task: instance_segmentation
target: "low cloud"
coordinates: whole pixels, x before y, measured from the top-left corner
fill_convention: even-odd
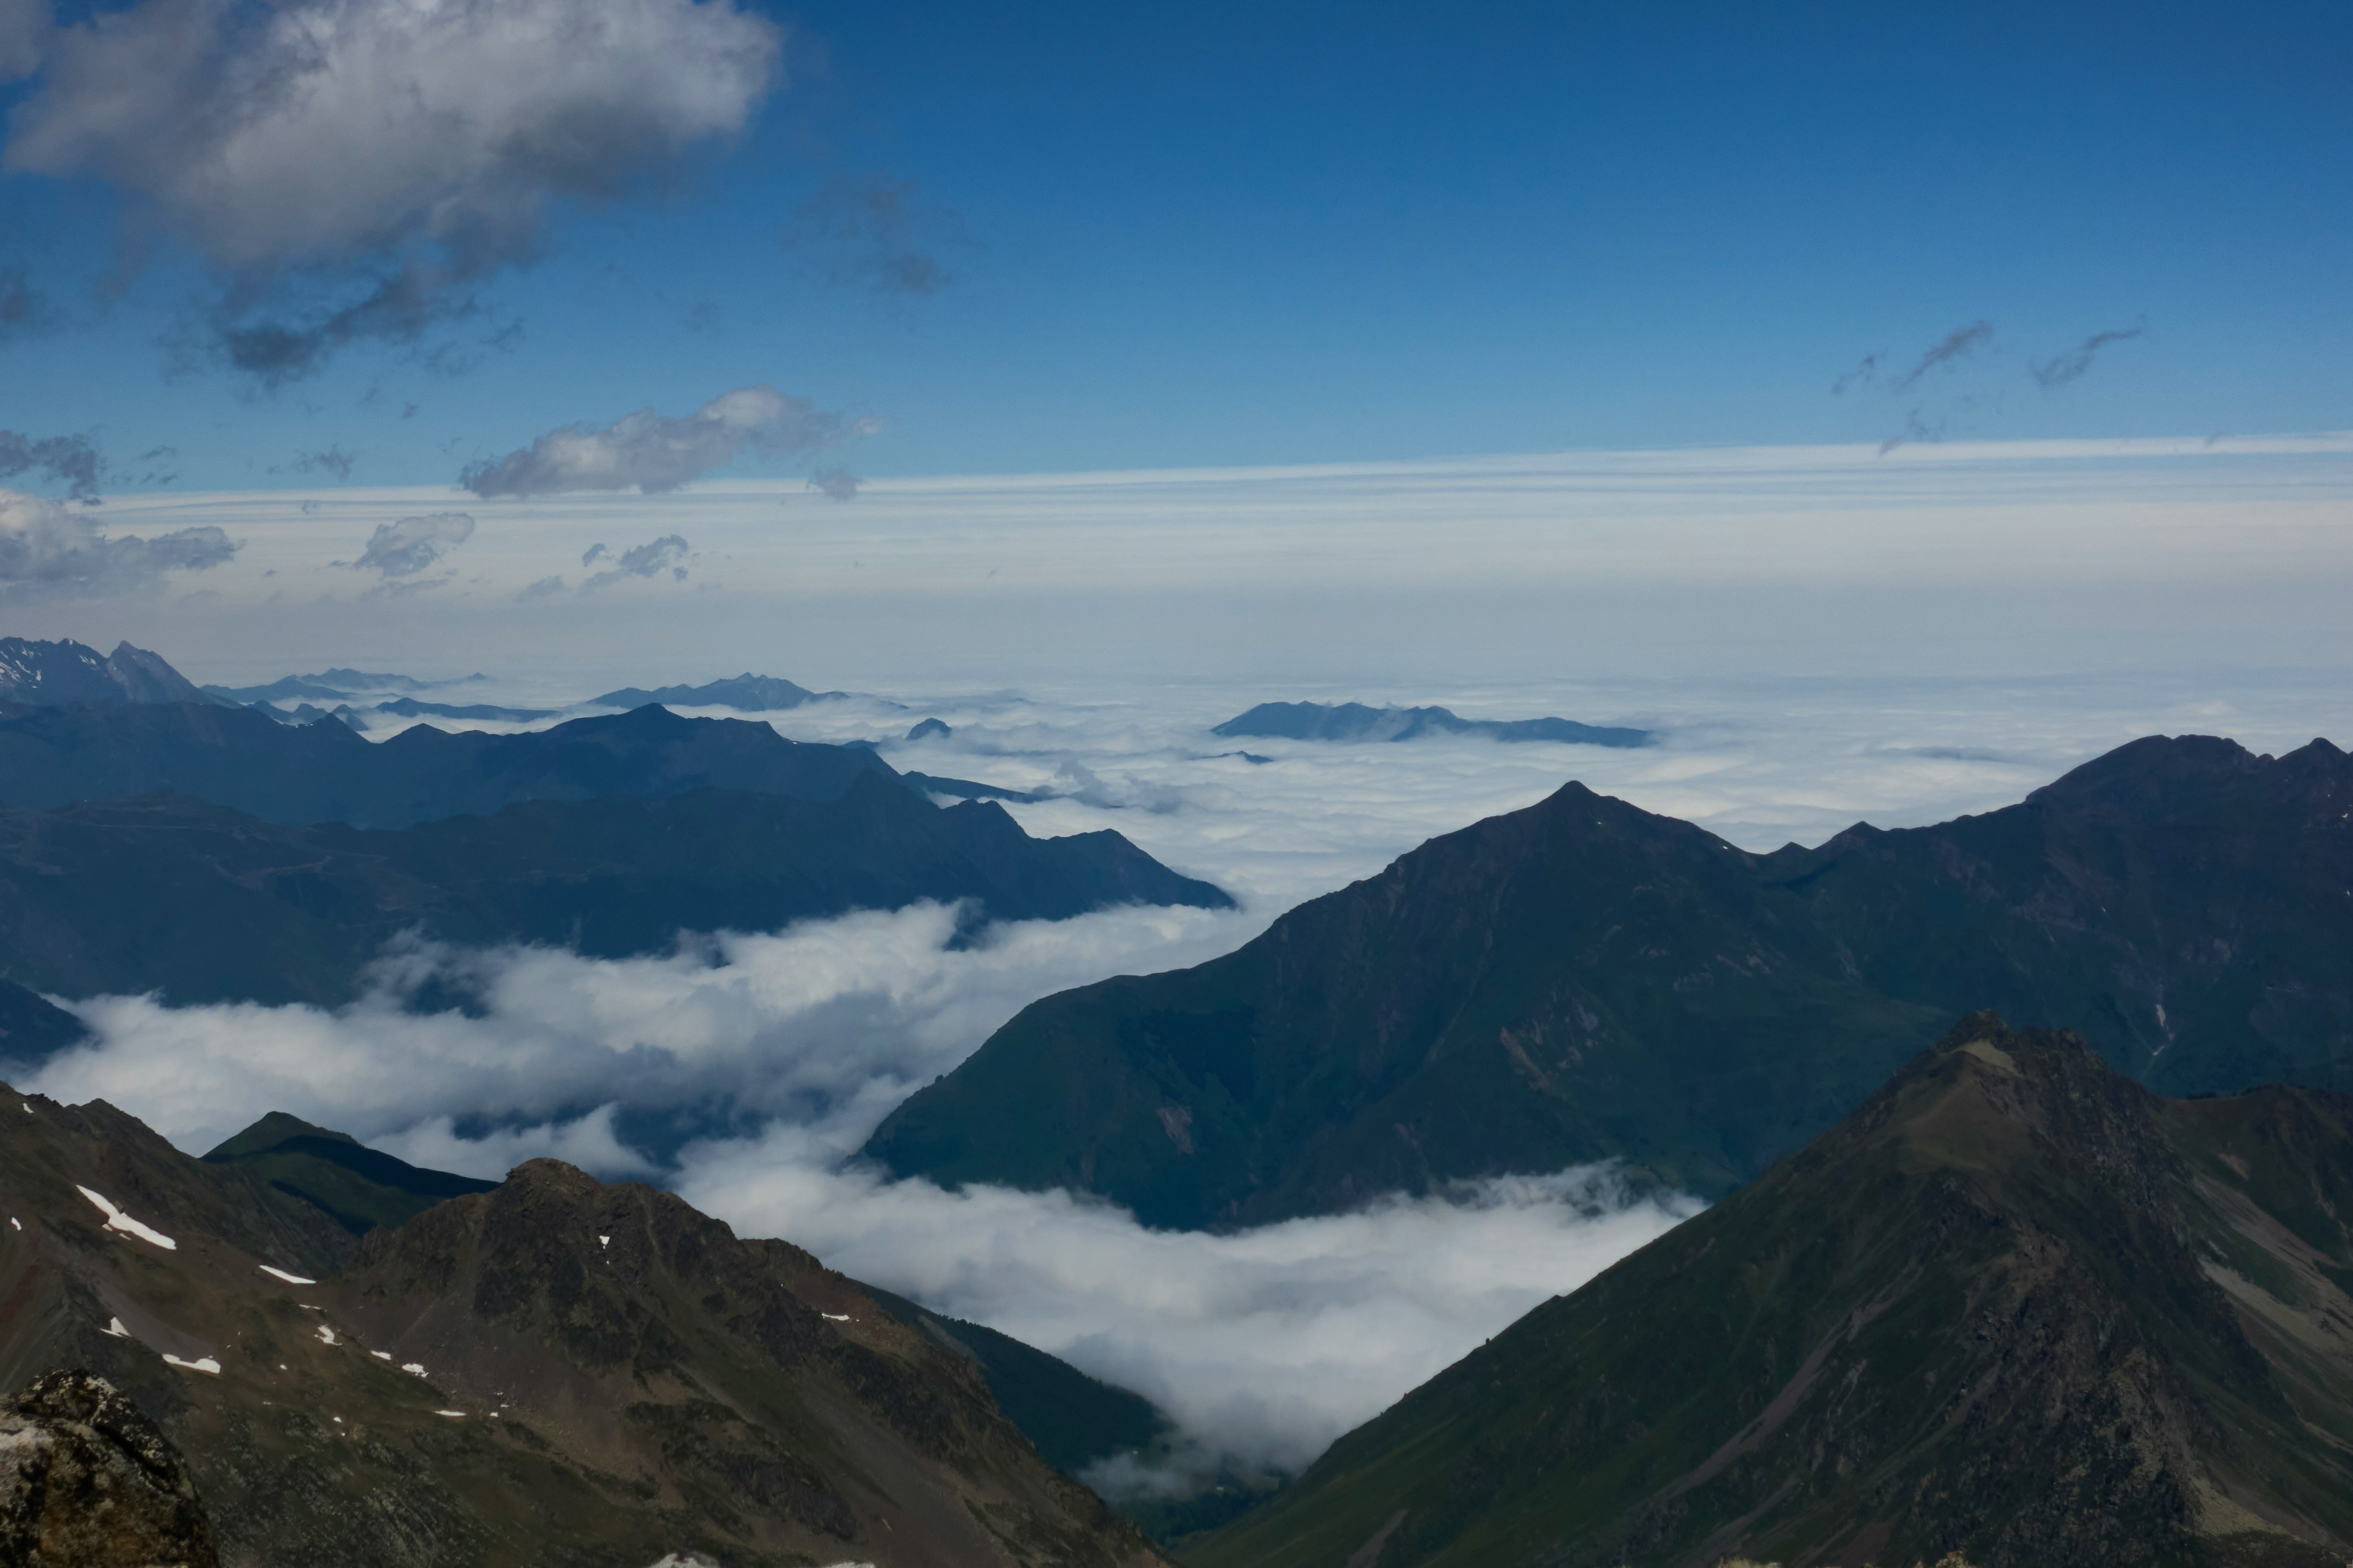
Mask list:
[[[0,489],[0,599],[100,597],[154,589],[174,571],[198,572],[227,563],[238,547],[216,526],[192,527],[145,537],[104,534],[87,513],[69,510],[48,498]]]
[[[1035,996],[1107,975],[1191,963],[1228,950],[1260,922],[1233,911],[1126,908],[1061,921],[1002,924],[959,948],[953,909],[920,907],[801,924],[773,935],[690,939],[675,957],[600,962],[543,949],[480,952],[411,945],[386,955],[372,995],[348,1007],[162,1006],[151,998],[108,998],[76,1005],[96,1040],[36,1068],[7,1068],[9,1082],[75,1102],[100,1096],[150,1120],[184,1149],[202,1151],[274,1107],[358,1135],[410,1161],[495,1179],[524,1157],[553,1152],[614,1178],[653,1174],[745,1234],[786,1236],[854,1275],[1012,1332],[1150,1395],[1185,1423],[1205,1454],[1290,1468],[1546,1297],[1570,1288],[1673,1224],[1686,1206],[1633,1201],[1606,1168],[1465,1186],[1443,1194],[1229,1236],[1148,1231],[1120,1208],[1068,1194],[888,1181],[842,1163],[894,1104],[957,1061]],[[636,1145],[627,1129],[694,1118],[743,1131],[663,1152]],[[474,997],[473,1014],[411,1015],[400,1004],[430,979]]]
[[[0,430],[0,480],[37,471],[68,486],[69,497],[88,506],[100,504],[102,459],[95,444],[85,436],[55,437],[35,439],[12,431]]]
[[[2037,384],[2047,390],[2072,383],[2088,371],[2102,350],[2112,343],[2135,339],[2142,335],[2145,328],[2104,331],[2094,334],[2076,347],[2048,361],[2032,364],[2030,369]]]
[[[919,197],[915,182],[871,173],[860,175],[838,175],[797,206],[782,233],[786,247],[807,258],[828,283],[863,287],[890,295],[926,296],[945,289],[954,278],[936,255],[943,247],[970,247],[970,235],[960,217]]]
[[[375,528],[359,559],[352,563],[355,569],[378,571],[387,578],[410,578],[436,565],[442,557],[466,542],[476,529],[475,519],[460,511],[407,517]]]
[[[669,570],[676,581],[683,581],[688,574],[678,563],[691,554],[691,546],[683,537],[673,533],[614,555],[599,543],[583,557],[583,566],[609,558],[614,565],[585,580],[580,590],[586,594],[628,578],[650,578]]]
[[[208,261],[224,285],[206,327],[221,357],[268,386],[315,374],[343,346],[362,340],[412,343],[431,327],[470,312],[477,283],[542,253],[564,212],[607,205],[662,185],[698,145],[738,135],[778,77],[782,31],[731,0],[475,0],[464,5],[413,5],[402,0],[296,0],[259,8],[215,0],[146,0],[54,31],[25,0],[8,0],[0,26],[0,65],[40,77],[14,116],[4,163],[15,172],[103,180],[128,198],[133,223],[170,234]]]
[[[535,580],[516,594],[515,603],[530,603],[564,594],[567,586],[565,579],[559,575],[551,575]]]
[[[463,486],[484,498],[634,489],[648,494],[671,490],[714,470],[747,451],[765,458],[817,452],[873,432],[879,423],[818,409],[810,401],[760,384],[722,394],[689,416],[670,417],[646,407],[605,426],[577,423],[539,436],[528,447],[470,465],[459,476]]]
[[[31,282],[29,274],[24,267],[0,267],[0,342],[40,325],[47,316],[46,302]]]

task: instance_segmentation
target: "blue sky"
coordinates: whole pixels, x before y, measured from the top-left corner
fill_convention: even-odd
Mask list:
[[[105,176],[11,170],[0,182],[0,270],[21,266],[43,316],[0,339],[0,430],[95,437],[118,490],[168,471],[181,489],[440,483],[575,420],[601,425],[643,406],[682,416],[726,389],[763,383],[881,426],[834,453],[741,458],[733,473],[786,477],[833,461],[871,476],[1395,458],[1569,448],[2313,430],[2353,426],[2353,313],[2343,281],[2353,140],[2342,69],[2353,32],[2344,7],[1437,6],[1433,5],[955,6],[832,4],[766,10],[784,30],[782,62],[736,135],[700,138],[597,211],[558,205],[529,247],[457,291],[474,307],[407,342],[354,342],[315,374],[269,388],[205,356],[202,325],[226,272]],[[909,219],[888,248],[920,255],[948,278],[928,293],[882,287],[860,266],[875,241],[810,240],[828,189],[897,193]],[[2097,333],[2138,332],[2104,343],[2077,377],[2037,382]],[[1932,348],[1982,321],[1990,329],[1903,385]],[[19,108],[53,89],[54,67],[5,91]],[[1876,376],[1831,388],[1873,353]]]

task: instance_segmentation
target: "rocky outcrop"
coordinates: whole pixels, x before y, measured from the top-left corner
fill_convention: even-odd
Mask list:
[[[33,1568],[219,1568],[212,1532],[181,1455],[158,1428],[107,1381],[84,1370],[53,1371],[0,1406],[0,1562]]]

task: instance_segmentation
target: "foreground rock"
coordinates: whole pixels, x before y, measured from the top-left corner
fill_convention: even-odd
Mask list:
[[[0,1562],[32,1568],[218,1568],[212,1533],[180,1454],[149,1419],[103,1379],[79,1370],[46,1374],[23,1393],[0,1404]]]

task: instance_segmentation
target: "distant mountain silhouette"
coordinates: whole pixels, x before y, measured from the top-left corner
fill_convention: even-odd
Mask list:
[[[944,1079],[917,1092],[881,1125],[866,1152],[899,1175],[1091,1191],[1131,1206],[1150,1225],[1203,1226],[1345,1210],[1388,1191],[1617,1157],[1643,1175],[1714,1196],[1746,1181],[1847,1112],[1949,1018],[1978,1004],[2081,1030],[2126,1074],[2168,1091],[2230,1090],[2269,1080],[2353,1090],[2353,761],[2323,740],[2281,758],[2257,757],[2224,739],[2143,739],[2080,767],[2013,807],[1892,833],[1858,825],[1820,847],[1752,855],[1700,829],[1570,784],[1539,805],[1429,841],[1377,876],[1298,907],[1236,952],[1185,971],[1108,980],[1033,1003]]]
[[[1804,1150],[1567,1297],[1550,1300],[1340,1441],[1270,1504],[1186,1551],[1190,1568],[1460,1568],[1539,1563],[1680,1568],[1731,1559],[1831,1564],[1937,1563],[1952,1552],[1978,1568],[2339,1568],[2353,1542],[2353,1097],[2274,1088],[2228,1099],[2162,1100],[2114,1073],[2075,1037],[2008,1028],[1988,1014],[1970,1019]]]
[[[121,641],[110,657],[71,639],[49,642],[6,637],[0,639],[0,701],[43,706],[74,703],[194,703],[210,705],[222,701],[190,683],[159,656]]]
[[[1630,748],[1648,744],[1650,732],[1639,729],[1599,727],[1556,718],[1505,721],[1463,720],[1443,707],[1374,708],[1353,702],[1335,705],[1303,702],[1263,702],[1213,730],[1220,737],[1273,737],[1324,741],[1400,742],[1437,734],[1471,734],[1505,742],[1549,742]]]
[[[96,704],[33,708],[0,704],[0,800],[28,810],[164,790],[185,794],[280,823],[343,822],[361,826],[401,826],[460,814],[485,814],[521,801],[662,795],[702,787],[751,791],[812,800],[837,799],[860,773],[897,776],[871,750],[790,742],[762,722],[679,717],[658,706],[572,721],[533,733],[498,735],[417,725],[382,742],[370,742],[342,723],[283,724],[255,710],[182,704]]]
[[[733,1563],[860,1563],[888,1568],[1050,1562],[1082,1568],[1165,1568],[1166,1559],[1083,1487],[1054,1472],[996,1405],[978,1365],[786,1241],[744,1239],[672,1195],[640,1184],[607,1185],[553,1160],[530,1161],[493,1189],[453,1197],[361,1238],[246,1163],[195,1161],[102,1100],[74,1108],[1,1087],[0,1183],[16,1226],[0,1226],[0,1388],[19,1389],[55,1368],[88,1368],[146,1412],[183,1459],[224,1562],[257,1568],[439,1568],[457,1563],[652,1565],[695,1552]],[[144,1465],[150,1479],[170,1475],[160,1449]],[[126,1491],[111,1518],[142,1518]],[[6,1464],[40,1457],[20,1439]]]
[[[671,686],[655,689],[625,688],[590,700],[590,705],[634,708],[649,703],[726,707],[744,711],[787,710],[811,701],[844,700],[856,694],[839,691],[816,692],[784,679],[745,673],[735,678],[712,681],[701,686]]]
[[[867,772],[830,801],[706,788],[656,797],[521,802],[486,816],[455,816],[401,830],[275,825],[185,796],[158,794],[32,813],[0,808],[0,975],[28,988],[75,996],[156,991],[173,1004],[231,1001],[340,1003],[356,994],[363,971],[392,937],[411,931],[469,946],[534,942],[609,957],[668,951],[681,931],[774,931],[795,920],[931,900],[971,902],[976,919],[1059,919],[1124,902],[1229,907],[1219,889],[1173,873],[1112,831],[1035,840],[994,803],[935,808],[885,772]]]

